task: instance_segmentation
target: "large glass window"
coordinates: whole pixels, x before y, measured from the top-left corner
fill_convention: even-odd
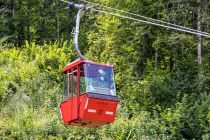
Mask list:
[[[98,65],[90,64],[84,64],[84,76],[85,80],[86,92],[90,92],[94,93],[110,95],[116,96],[116,92],[114,79],[113,68],[111,67],[102,66]]]

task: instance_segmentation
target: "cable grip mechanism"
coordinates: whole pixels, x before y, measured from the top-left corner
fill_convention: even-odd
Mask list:
[[[81,4],[75,4],[72,2],[70,3],[69,3],[67,7],[65,9],[71,10],[70,9],[74,7],[75,7],[79,9],[77,14],[76,21],[76,26],[77,27],[73,28],[72,33],[74,37],[73,36],[74,44],[74,48],[77,54],[79,55],[80,59],[86,59],[82,54],[80,50],[79,51],[78,42],[79,30],[80,24],[80,20],[83,10],[90,10],[91,8],[85,5]]]

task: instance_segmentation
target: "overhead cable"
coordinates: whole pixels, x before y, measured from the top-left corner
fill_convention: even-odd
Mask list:
[[[144,23],[158,26],[162,27],[176,30],[184,32],[193,34],[198,35],[204,36],[210,38],[210,35],[205,34],[201,33],[188,30],[174,27],[169,26],[165,25],[164,25],[157,23],[152,22],[138,19],[129,17],[127,16],[125,16],[113,13],[100,10],[98,10],[93,8],[90,10],[93,10],[97,12],[110,15],[120,17],[122,18],[131,20]]]
[[[140,19],[138,19],[122,15],[118,14],[105,11],[96,9],[94,8],[92,8],[90,9],[99,13],[110,15],[115,16],[126,19],[132,20],[138,22],[149,24],[162,27],[175,30],[184,32],[196,35],[199,35],[204,36],[210,38],[210,35],[200,32],[197,32],[181,28],[175,27],[173,27],[169,25],[164,25],[159,23],[151,22],[153,21],[148,21]],[[67,3],[72,3],[65,0],[59,0]]]
[[[210,33],[206,32],[204,32],[197,30],[182,26],[174,24],[167,22],[161,20],[155,19],[148,17],[133,13],[122,10],[121,10],[107,6],[106,6],[96,3],[85,0],[81,0],[81,1],[97,6],[113,10],[118,11],[122,13],[124,13],[135,16],[143,18],[147,20],[155,21],[156,22],[165,24],[180,28],[187,30],[189,30],[195,32],[201,33],[203,34],[210,35]]]

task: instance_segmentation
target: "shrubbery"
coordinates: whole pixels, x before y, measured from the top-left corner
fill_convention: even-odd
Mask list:
[[[194,94],[190,95],[177,90],[172,89],[172,85],[173,77],[170,77],[169,72],[155,71],[150,71],[141,81],[129,75],[124,78],[118,78],[116,83],[120,83],[120,89],[118,86],[118,91],[120,98],[118,113],[116,121],[112,124],[96,129],[79,128],[70,126],[63,126],[58,109],[59,102],[61,102],[63,86],[61,71],[64,66],[71,60],[75,59],[75,54],[70,51],[68,43],[48,45],[41,46],[31,43],[30,46],[27,42],[24,48],[12,48],[2,47],[0,55],[0,118],[0,135],[1,139],[111,139],[183,139],[204,139],[206,140],[210,138],[210,96],[208,92],[202,92],[195,98]],[[121,71],[119,65],[116,75],[120,75]],[[173,91],[177,91],[173,95]],[[129,78],[130,82],[127,81]]]

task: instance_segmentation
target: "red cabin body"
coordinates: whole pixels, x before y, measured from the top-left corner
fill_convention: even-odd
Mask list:
[[[105,64],[100,64],[87,60],[76,60],[68,65],[63,69],[63,73],[66,74],[65,91],[65,97],[66,101],[62,102],[60,105],[60,109],[62,117],[64,124],[69,125],[81,126],[86,127],[90,127],[94,128],[97,127],[114,122],[118,102],[118,98],[116,95],[115,83],[114,82],[113,66]]]

